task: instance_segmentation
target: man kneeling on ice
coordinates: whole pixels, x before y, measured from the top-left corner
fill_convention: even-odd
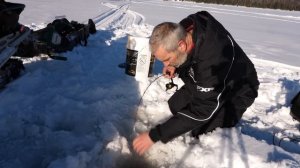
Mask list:
[[[211,15],[207,11],[203,11],[190,15],[179,23],[164,22],[155,27],[150,38],[150,45],[151,51],[158,60],[162,61],[164,65],[163,74],[168,78],[174,78],[176,72],[185,84],[168,101],[169,107],[173,115],[170,119],[147,132],[142,133],[134,139],[133,144],[134,150],[141,155],[149,149],[155,142],[159,141],[166,143],[176,137],[189,131],[193,137],[197,137],[202,134],[212,131],[217,127],[226,128],[232,127],[236,125],[246,110],[254,101],[257,96],[257,92],[259,83],[254,65],[226,29]]]

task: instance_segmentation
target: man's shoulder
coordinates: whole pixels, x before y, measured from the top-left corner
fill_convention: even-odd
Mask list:
[[[188,31],[190,28],[191,27],[193,27],[194,23],[193,19],[189,17],[187,17],[185,18],[178,23],[184,28],[184,29]]]
[[[196,26],[198,25],[197,23],[198,21],[201,25],[202,26],[206,27],[207,21],[213,16],[211,15],[206,11],[199,11],[199,12],[192,14],[181,20],[179,23],[186,31],[190,31],[191,30]]]

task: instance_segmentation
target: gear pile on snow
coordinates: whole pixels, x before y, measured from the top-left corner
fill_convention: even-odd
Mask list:
[[[87,40],[90,34],[96,33],[95,23],[90,18],[87,24],[81,24],[75,21],[70,21],[65,18],[61,19],[57,19],[50,23],[44,28],[36,31],[33,31],[28,39],[23,42],[19,47],[18,51],[16,55],[23,57],[31,57],[36,56],[42,54],[46,54],[53,58],[60,58],[58,57],[53,57],[58,53],[70,51],[76,46],[78,45],[87,46]]]
[[[72,50],[77,45],[86,46],[89,35],[96,33],[96,28],[93,20],[89,19],[87,24],[82,24],[75,21],[69,21],[65,18],[60,19],[56,19],[51,23],[48,24],[45,28],[35,31],[33,31],[27,27],[19,24],[19,17],[25,6],[24,4],[5,2],[4,0],[0,0],[0,88],[2,88],[10,81],[18,77],[24,67],[21,59],[11,58],[12,56],[25,57],[31,57],[38,56],[42,54],[47,55],[53,59],[66,60],[66,58],[57,54],[63,52]]]

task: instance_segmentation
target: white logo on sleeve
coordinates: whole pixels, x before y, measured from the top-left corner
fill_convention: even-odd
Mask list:
[[[205,88],[197,85],[197,91],[202,92],[209,92],[214,90],[214,88],[213,87],[209,88]]]

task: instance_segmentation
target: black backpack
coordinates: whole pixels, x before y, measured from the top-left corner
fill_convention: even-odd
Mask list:
[[[291,108],[290,115],[295,119],[300,122],[300,90],[296,96],[295,96],[291,102]]]

